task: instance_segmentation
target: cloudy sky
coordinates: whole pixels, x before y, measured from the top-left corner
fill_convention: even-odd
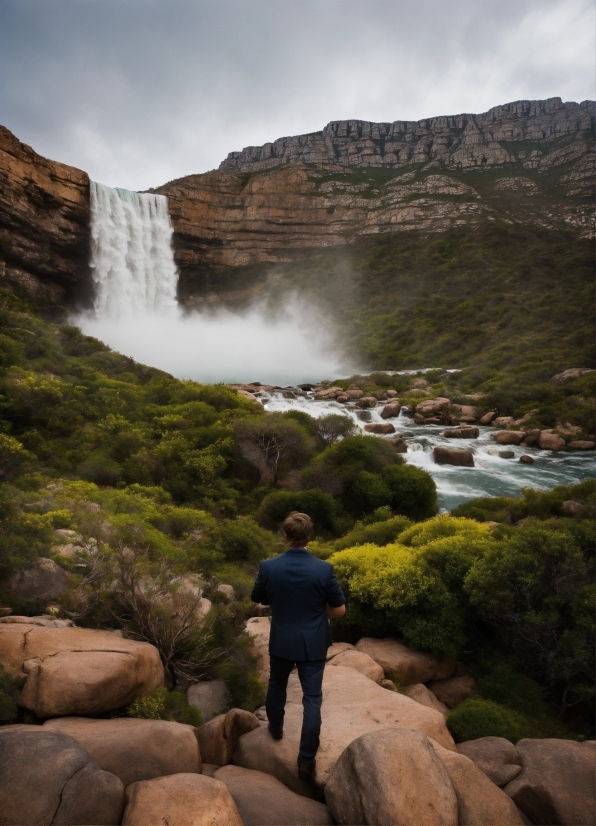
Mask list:
[[[578,101],[594,97],[594,4],[590,0],[243,0],[0,0],[0,122],[43,155],[83,168],[99,182],[136,189],[158,185],[173,178],[216,168],[228,152],[289,135],[319,130],[330,120],[353,118],[388,121],[479,111],[513,100],[557,97]]]

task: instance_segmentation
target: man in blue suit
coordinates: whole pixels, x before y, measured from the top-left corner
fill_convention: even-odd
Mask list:
[[[321,723],[322,682],[327,650],[332,643],[328,619],[343,617],[345,610],[345,597],[336,579],[332,565],[311,555],[306,547],[313,533],[312,520],[305,514],[293,511],[283,524],[283,531],[291,546],[285,553],[262,562],[251,595],[253,602],[270,605],[272,616],[269,646],[270,660],[270,676],[266,701],[270,735],[277,740],[282,739],[287,683],[292,669],[296,664],[303,694],[303,722],[298,760],[298,772],[301,778],[311,778],[315,769],[315,756],[318,748]]]

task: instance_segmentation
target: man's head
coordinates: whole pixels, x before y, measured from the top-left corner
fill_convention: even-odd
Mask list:
[[[313,526],[311,518],[307,514],[294,511],[285,520],[282,527],[284,535],[292,547],[305,547],[313,535]]]

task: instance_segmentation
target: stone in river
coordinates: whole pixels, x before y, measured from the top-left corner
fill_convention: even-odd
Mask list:
[[[364,428],[366,432],[377,434],[379,435],[395,433],[395,428],[393,424],[388,422],[386,423],[378,423],[366,424]]]
[[[505,451],[499,451],[498,454],[500,458],[505,459],[510,459],[514,458],[515,455],[513,451],[509,450]]]
[[[468,450],[452,448],[447,448],[436,446],[433,450],[433,455],[434,461],[438,464],[447,464],[465,467],[474,467],[474,461],[472,453]]]
[[[525,454],[520,457],[519,461],[522,463],[527,464],[533,464],[535,460],[534,459],[534,458],[528,455]]]

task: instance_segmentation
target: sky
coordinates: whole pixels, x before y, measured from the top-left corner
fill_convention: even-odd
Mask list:
[[[42,155],[86,170],[91,178],[105,184],[139,190],[157,186],[175,178],[216,168],[229,152],[291,135],[321,130],[330,120],[357,119],[379,121],[412,120],[441,115],[481,112],[512,100],[556,97],[577,101],[594,98],[595,12],[591,0],[265,0],[0,0],[0,122]]]

